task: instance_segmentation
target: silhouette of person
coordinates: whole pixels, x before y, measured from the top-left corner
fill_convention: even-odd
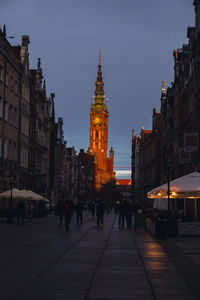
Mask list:
[[[83,222],[83,211],[84,207],[82,203],[83,202],[78,201],[75,207],[76,212],[77,224],[81,224],[82,226]]]
[[[105,206],[103,202],[99,200],[97,203],[96,208],[97,224],[98,227],[100,224],[103,225],[104,219],[103,220],[105,210]]]

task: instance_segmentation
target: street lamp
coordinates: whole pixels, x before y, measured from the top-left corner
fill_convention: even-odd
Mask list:
[[[12,224],[13,222],[13,184],[15,179],[15,175],[13,171],[11,171],[9,176],[10,178],[10,192],[11,190],[10,194],[9,205],[9,209],[7,217],[7,224]]]
[[[170,211],[170,167],[168,164],[167,169],[167,181],[168,185],[166,186],[168,186],[167,190],[168,200],[168,215]]]
[[[168,203],[168,216],[171,208],[170,190],[170,182],[171,176],[170,176],[171,171],[172,155],[172,144],[169,144],[167,152],[167,187]]]

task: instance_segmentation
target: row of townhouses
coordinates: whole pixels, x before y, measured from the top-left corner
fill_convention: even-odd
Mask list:
[[[183,45],[182,48],[173,51],[174,61],[174,79],[171,86],[166,89],[162,81],[162,87],[160,109],[158,113],[155,108],[153,109],[152,120],[152,130],[145,130],[142,126],[141,131],[137,136],[133,130],[132,137],[132,180],[133,196],[136,201],[144,201],[148,191],[172,179],[174,179],[200,169],[200,148],[199,144],[200,138],[200,0],[195,0],[193,4],[195,8],[195,27],[188,27],[187,32],[188,43]]]
[[[74,200],[80,198],[85,200],[88,196],[88,189],[92,193],[94,185],[94,177],[93,158],[88,156],[82,149],[77,156],[74,147],[68,148],[65,140],[64,142],[63,122],[62,117],[55,121],[54,92],[48,97],[46,93],[46,84],[43,76],[40,59],[38,58],[37,69],[29,69],[29,36],[22,36],[22,42],[20,46],[12,46],[9,42],[6,36],[6,26],[0,32],[0,192],[16,187],[20,189],[30,189],[46,197],[56,204],[59,198],[65,198],[66,196]]]

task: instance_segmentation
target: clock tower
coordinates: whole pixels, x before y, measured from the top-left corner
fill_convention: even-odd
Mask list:
[[[104,92],[104,85],[102,76],[101,65],[101,54],[99,54],[99,60],[97,76],[95,94],[95,101],[91,103],[90,118],[90,145],[89,150],[91,155],[95,156],[95,184],[96,190],[100,190],[102,185],[111,181],[115,176],[113,171],[114,161],[114,152],[112,146],[110,150],[110,155],[107,159],[108,132],[108,112],[107,105],[104,101],[105,97]]]

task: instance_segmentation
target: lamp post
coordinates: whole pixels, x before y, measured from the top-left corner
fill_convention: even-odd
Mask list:
[[[167,169],[167,181],[168,185],[166,186],[168,186],[167,190],[168,200],[168,215],[170,211],[170,167],[168,164]]]
[[[10,194],[9,205],[9,209],[7,217],[7,224],[12,224],[13,222],[13,182],[15,178],[15,175],[13,171],[11,171],[10,174],[10,189],[11,193]]]
[[[167,153],[167,183],[168,189],[167,187],[168,203],[168,209],[167,207],[168,215],[169,215],[171,207],[170,190],[170,183],[171,175],[170,177],[172,160],[173,151],[172,144],[171,142],[168,146]]]

